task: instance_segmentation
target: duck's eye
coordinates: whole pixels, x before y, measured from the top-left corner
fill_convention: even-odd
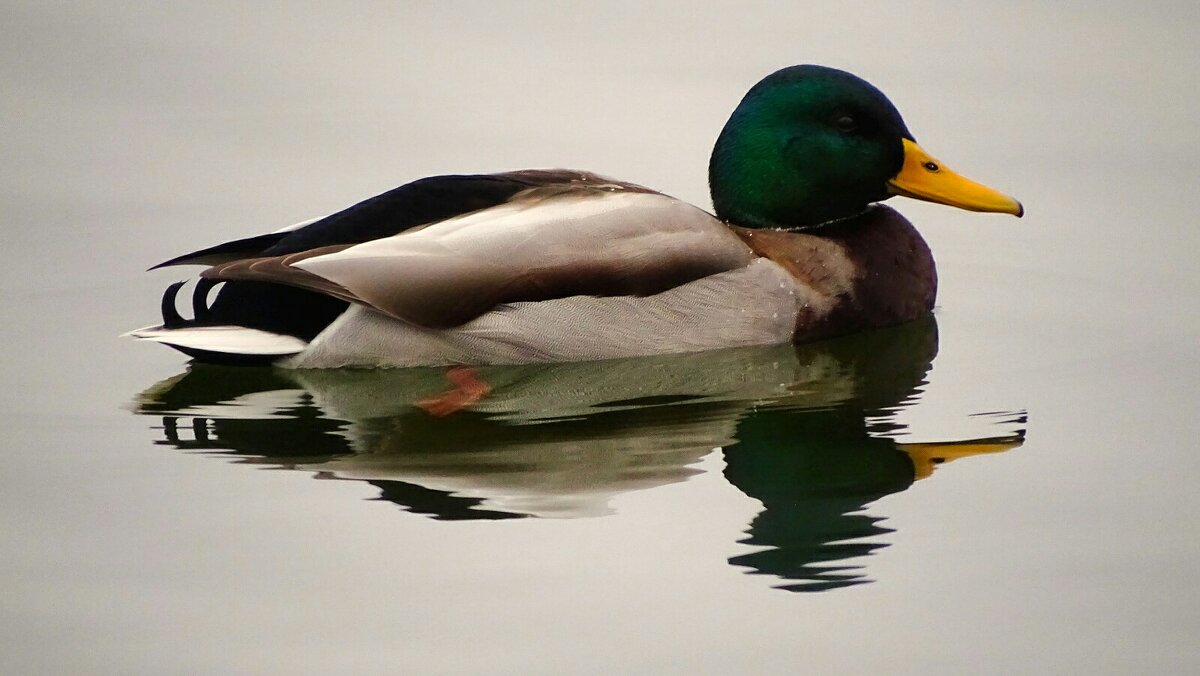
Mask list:
[[[931,172],[935,172],[939,171],[939,165],[932,161],[927,161],[923,163],[923,167],[927,170]]]
[[[850,115],[842,115],[836,119],[835,123],[839,131],[847,133],[857,130],[858,124],[854,117]]]

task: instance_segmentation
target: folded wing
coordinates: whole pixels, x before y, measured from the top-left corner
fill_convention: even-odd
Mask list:
[[[756,257],[728,228],[704,211],[664,195],[650,192],[595,189],[529,192],[526,196],[420,228],[358,244],[326,246],[290,254],[232,261],[211,267],[202,276],[219,280],[252,280],[291,285],[365,305],[394,318],[432,328],[455,327],[505,304],[578,296],[649,296],[710,275],[745,266]]]

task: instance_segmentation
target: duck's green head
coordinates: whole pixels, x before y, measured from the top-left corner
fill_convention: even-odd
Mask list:
[[[1019,201],[953,173],[917,145],[897,110],[882,92],[860,78],[840,70],[811,65],[784,68],[763,79],[747,93],[726,124],[715,145],[709,167],[710,187],[716,215],[727,221],[747,227],[807,227],[858,214],[870,204],[899,194],[973,210],[1023,214]]]

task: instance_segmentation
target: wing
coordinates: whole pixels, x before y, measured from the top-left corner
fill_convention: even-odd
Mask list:
[[[651,192],[641,186],[618,182],[585,172],[566,170],[527,170],[495,174],[435,176],[408,183],[325,217],[302,222],[275,232],[227,242],[179,256],[156,265],[152,269],[180,265],[213,265],[246,258],[277,256],[337,245],[361,243],[397,234],[413,228],[500,205],[531,192],[549,193],[566,190],[586,190],[605,187],[624,191]]]
[[[699,279],[747,265],[757,257],[730,229],[703,210],[658,193],[625,189],[622,184],[590,184],[587,189],[535,189],[505,203],[406,232],[363,243],[232,262],[211,267],[202,276],[218,280],[253,280],[295,286],[368,306],[395,318],[430,328],[455,327],[504,304],[578,296],[647,296]]]

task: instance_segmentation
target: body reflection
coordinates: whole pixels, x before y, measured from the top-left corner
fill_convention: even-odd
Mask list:
[[[609,513],[614,495],[681,481],[700,471],[693,466],[715,449],[723,449],[728,482],[764,505],[742,542],[762,549],[730,559],[730,563],[779,578],[787,590],[820,590],[868,581],[859,564],[849,561],[886,545],[879,538],[890,531],[862,509],[881,496],[904,490],[940,462],[972,454],[1001,451],[1021,444],[1024,420],[1021,414],[997,416],[1007,435],[950,443],[900,444],[888,435],[899,432],[894,412],[914,402],[937,350],[936,325],[931,320],[818,344],[742,349],[603,362],[479,368],[478,374],[493,391],[469,409],[439,419],[414,405],[445,389],[445,369],[291,371],[195,365],[181,375],[153,386],[137,398],[137,412],[163,418],[163,443],[178,448],[232,453],[246,461],[311,471],[319,477],[366,481],[380,489],[382,498],[417,513],[443,520],[594,516]]]

